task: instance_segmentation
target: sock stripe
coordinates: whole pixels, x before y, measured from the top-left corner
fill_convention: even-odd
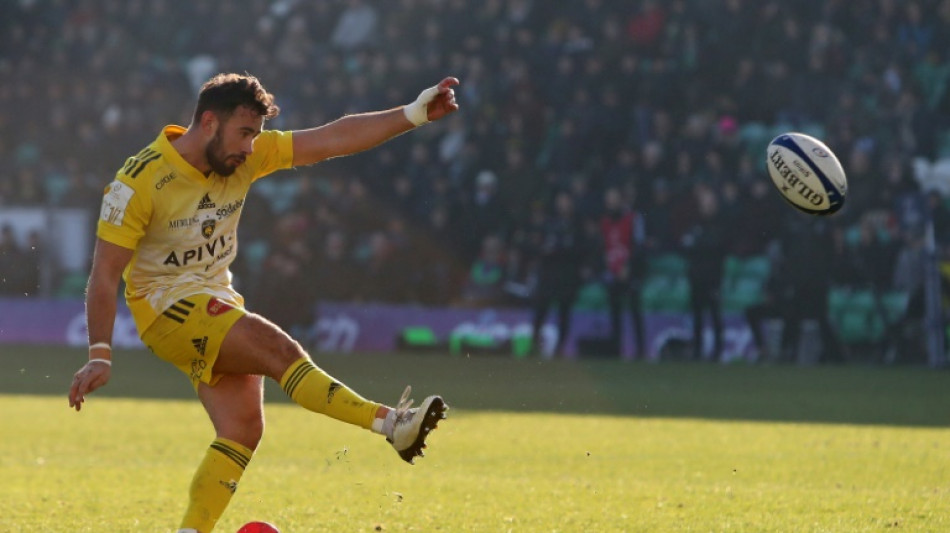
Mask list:
[[[288,394],[292,397],[299,385],[307,375],[316,369],[311,365],[302,365],[292,377],[292,379],[288,383]]]
[[[290,374],[283,386],[284,391],[292,398],[294,397],[294,393],[297,387],[307,374],[316,370],[315,366],[308,361],[304,361]]]
[[[236,464],[243,469],[245,469],[251,459],[241,452],[219,441],[215,441],[210,446],[211,448],[216,450],[230,459]]]

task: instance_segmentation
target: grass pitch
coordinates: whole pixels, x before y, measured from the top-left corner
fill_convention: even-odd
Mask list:
[[[286,533],[322,531],[570,532],[593,531],[950,531],[950,477],[948,373],[921,369],[852,367],[813,368],[621,363],[612,361],[545,362],[427,356],[315,356],[323,367],[370,397],[393,401],[408,380],[415,384],[417,398],[438,390],[452,405],[449,418],[431,438],[429,454],[410,468],[378,437],[310,413],[286,401],[276,384],[268,383],[267,428],[263,442],[216,532],[232,532],[249,520],[273,521]],[[64,393],[71,374],[85,356],[82,350],[4,347],[0,363],[0,420],[5,431],[0,447],[0,532],[175,531],[192,472],[213,436],[198,401],[177,371],[140,352],[117,352],[113,382],[89,398],[81,414],[69,411]]]

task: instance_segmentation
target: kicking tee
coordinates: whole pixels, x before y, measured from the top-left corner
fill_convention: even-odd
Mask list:
[[[229,267],[238,251],[237,226],[248,189],[254,181],[277,170],[291,167],[293,158],[292,133],[266,130],[255,139],[253,151],[232,175],[225,177],[212,173],[207,177],[184,160],[170,143],[186,131],[181,126],[166,126],[154,142],[134,156],[130,157],[116,175],[115,180],[106,187],[97,228],[97,236],[103,240],[135,251],[124,272],[125,298],[141,335],[156,318],[179,299],[198,293],[209,294],[242,307],[244,299],[233,289]]]

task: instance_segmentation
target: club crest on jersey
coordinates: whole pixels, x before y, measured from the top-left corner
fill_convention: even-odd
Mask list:
[[[201,221],[201,233],[206,239],[210,239],[213,236],[216,225],[216,221],[211,218]]]
[[[232,309],[232,306],[214,297],[209,299],[207,306],[207,314],[212,317],[220,315]]]

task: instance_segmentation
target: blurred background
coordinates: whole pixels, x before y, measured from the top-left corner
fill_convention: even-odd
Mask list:
[[[821,340],[815,360],[925,363],[925,332],[941,331],[939,270],[950,240],[950,0],[629,0],[506,0],[140,1],[18,0],[0,5],[0,256],[0,297],[73,301],[83,295],[102,190],[127,157],[150,143],[166,123],[188,125],[199,86],[215,72],[254,73],[275,96],[283,112],[267,128],[294,129],[316,126],[345,114],[403,105],[446,75],[458,76],[460,112],[366,153],[277,174],[257,183],[244,204],[240,252],[233,266],[236,285],[253,309],[306,337],[322,303],[386,304],[444,309],[521,309],[529,318],[536,353],[544,324],[555,319],[559,333],[547,339],[546,354],[579,353],[723,360],[723,321],[740,321],[751,335],[749,360],[795,360],[809,341]],[[804,216],[782,202],[764,168],[766,143],[787,130],[818,136],[839,155],[851,185],[845,207],[831,218]],[[655,316],[682,315],[694,341],[660,354],[636,339]],[[608,317],[600,335],[566,342],[573,315],[557,309]],[[931,365],[944,360],[931,349]]]

